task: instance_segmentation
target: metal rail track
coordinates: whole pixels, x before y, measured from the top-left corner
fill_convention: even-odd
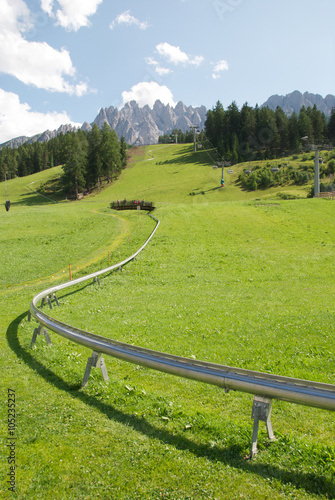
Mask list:
[[[116,341],[81,330],[56,320],[41,310],[46,300],[52,309],[51,299],[58,301],[55,294],[61,290],[91,279],[97,280],[99,276],[120,268],[136,258],[139,253],[145,248],[155,233],[160,223],[158,219],[150,214],[156,222],[155,228],[143,246],[135,253],[123,261],[107,268],[80,278],[52,287],[41,292],[32,299],[29,311],[29,316],[33,316],[40,325],[34,331],[31,347],[35,342],[38,334],[44,334],[48,342],[51,343],[48,332],[50,330],[74,342],[93,350],[92,356],[88,359],[83,382],[84,387],[87,383],[91,368],[100,366],[104,379],[109,380],[102,354],[108,355],[126,361],[178,376],[221,387],[227,392],[231,390],[254,394],[252,413],[254,421],[250,458],[257,453],[257,438],[259,421],[265,421],[269,439],[274,439],[271,421],[272,399],[335,411],[335,385],[315,382],[270,374],[186,358],[156,351]],[[37,305],[42,300],[40,309]]]

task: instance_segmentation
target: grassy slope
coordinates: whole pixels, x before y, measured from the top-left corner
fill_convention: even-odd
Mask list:
[[[40,337],[34,350],[29,349],[33,326],[27,322],[26,313],[31,297],[48,283],[64,278],[69,262],[74,270],[88,263],[91,269],[105,265],[108,249],[114,262],[136,249],[153,227],[150,218],[129,213],[114,217],[106,207],[107,200],[122,198],[145,198],[156,202],[161,223],[157,236],[138,262],[128,265],[124,272],[103,280],[100,288],[90,286],[77,293],[61,296],[62,307],[53,313],[89,330],[130,342],[201,359],[334,383],[334,338],[333,315],[334,274],[332,262],[334,252],[333,203],[325,200],[251,201],[254,197],[270,197],[269,192],[245,194],[227,181],[227,189],[216,189],[221,175],[203,158],[191,164],[188,146],[158,147],[153,148],[155,159],[138,163],[124,172],[113,186],[84,202],[68,204],[15,205],[27,185],[18,179],[7,186],[13,205],[9,213],[0,212],[1,255],[9,254],[1,263],[1,356],[5,367],[1,383],[2,399],[5,403],[7,387],[15,386],[17,397],[17,495],[4,491],[4,498],[104,498],[151,499],[222,498],[334,498],[335,492],[332,476],[334,469],[334,426],[332,413],[282,403],[274,402],[273,422],[278,441],[267,448],[262,424],[259,445],[262,452],[253,462],[245,461],[251,437],[251,396],[240,394],[224,395],[219,389],[106,359],[111,382],[105,384],[95,372],[86,390],[78,390],[89,352],[52,334],[52,348]],[[2,435],[7,437],[5,404],[2,409]],[[3,456],[4,472],[9,469]],[[190,196],[191,191],[205,194]]]
[[[268,199],[275,197],[279,193],[289,193],[305,199],[310,190],[311,184],[302,186],[291,185],[250,192],[241,189],[237,181],[239,175],[246,167],[245,163],[232,166],[233,173],[229,175],[226,167],[225,172],[225,185],[227,189],[219,187],[221,178],[221,168],[213,169],[212,153],[203,151],[193,152],[193,145],[157,145],[146,148],[146,157],[140,161],[131,168],[124,171],[117,182],[97,197],[106,199],[107,194],[113,199],[128,197],[130,199],[137,198],[152,199],[158,204],[175,203],[201,203],[231,201],[243,201],[257,198]],[[290,165],[295,166],[300,162],[290,160]],[[264,165],[269,162],[253,162],[258,165]],[[275,167],[276,162],[272,161]],[[139,153],[135,149],[135,154]]]

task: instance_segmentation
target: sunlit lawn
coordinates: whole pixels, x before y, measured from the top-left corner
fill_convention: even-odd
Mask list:
[[[167,352],[208,361],[335,384],[334,357],[334,210],[332,200],[262,200],[226,201],[222,190],[189,196],[189,176],[195,168],[208,168],[208,190],[215,187],[217,172],[209,166],[186,164],[161,150],[154,167],[141,162],[126,171],[115,184],[89,201],[28,206],[14,204],[8,212],[0,212],[1,286],[2,372],[1,391],[5,403],[9,386],[15,389],[17,397],[17,494],[9,494],[3,479],[3,498],[90,499],[211,499],[334,498],[334,421],[332,412],[274,401],[272,420],[277,441],[269,445],[262,421],[260,425],[259,454],[251,461],[245,459],[250,447],[252,427],[251,413],[252,395],[225,392],[215,387],[179,378],[105,357],[110,381],[104,383],[100,371],[93,369],[87,388],[79,389],[90,351],[51,333],[52,347],[40,336],[34,349],[29,348],[35,323],[27,322],[27,311],[33,295],[50,284],[68,280],[69,264],[76,275],[99,269],[124,258],[141,246],[155,225],[146,214],[111,212],[106,201],[124,196],[135,197],[136,183],[130,176],[136,173],[138,197],[157,202],[156,216],[162,221],[153,240],[136,261],[100,280],[100,286],[90,283],[59,293],[60,306],[49,313],[73,325],[111,338]],[[6,408],[3,404],[2,435],[7,438]],[[167,187],[166,198],[159,182],[159,169]],[[5,445],[2,462],[7,473]],[[147,198],[144,190],[152,179]],[[199,176],[194,187],[201,187]],[[149,169],[158,168],[157,176]],[[137,174],[143,168],[143,179]]]

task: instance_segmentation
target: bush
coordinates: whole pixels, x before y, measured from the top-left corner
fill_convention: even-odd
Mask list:
[[[327,171],[329,174],[333,174],[335,170],[335,160],[333,159],[331,159],[328,163]]]
[[[285,200],[298,199],[299,197],[295,195],[288,193],[282,192],[278,192],[280,193],[277,193],[276,197],[280,199]]]
[[[312,177],[312,175],[310,173],[306,172],[295,171],[294,174],[294,180],[296,184],[301,185],[307,183]]]
[[[320,186],[320,192],[330,192],[335,191],[335,184],[331,183],[327,184],[321,183]]]

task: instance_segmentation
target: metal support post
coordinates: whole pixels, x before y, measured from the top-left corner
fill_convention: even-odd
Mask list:
[[[319,174],[319,152],[316,148],[315,155],[315,168],[314,187],[314,197],[318,196],[320,191]]]
[[[47,302],[51,310],[52,308],[53,310],[52,301],[54,299],[57,305],[58,306],[59,306],[59,302],[55,294],[50,294],[52,295],[48,295],[42,299],[41,306],[39,307],[43,308],[44,304]]]
[[[196,135],[198,131],[199,133],[199,126],[190,126],[190,129],[193,130],[194,147],[194,152],[196,152]]]
[[[92,367],[96,368],[100,367],[104,381],[108,381],[109,379],[105,363],[101,353],[96,353],[98,352],[93,351],[92,356],[88,358],[83,380],[81,388],[82,387],[83,388],[87,385],[91,370]]]
[[[260,420],[266,422],[267,431],[269,439],[273,441],[275,438],[272,427],[271,419],[272,401],[271,399],[258,396],[255,396],[253,402],[252,413],[252,417],[254,420],[250,458],[257,454],[257,441],[259,422]]]
[[[30,346],[31,349],[35,344],[37,337],[37,335],[41,335],[44,334],[46,341],[48,345],[52,345],[52,343],[49,335],[47,329],[42,326],[40,323],[38,327],[34,329],[34,331],[32,339]]]
[[[59,302],[57,297],[56,294],[53,293],[51,297],[53,299],[54,299],[57,305],[58,306],[59,306]]]
[[[94,277],[93,280],[93,286],[96,282],[100,287],[100,282],[98,278],[99,277]]]

